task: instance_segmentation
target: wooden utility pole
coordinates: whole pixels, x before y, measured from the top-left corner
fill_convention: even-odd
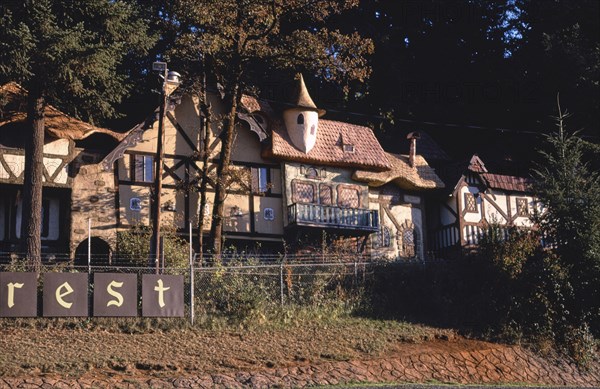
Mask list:
[[[153,65],[153,70],[159,70],[163,72],[163,79],[159,117],[157,140],[157,148],[155,164],[152,209],[152,226],[153,230],[150,251],[150,261],[154,260],[157,275],[159,272],[161,251],[161,238],[160,234],[161,224],[161,202],[162,182],[164,151],[163,147],[164,141],[164,120],[168,96],[176,89],[179,84],[179,74],[174,72],[169,72],[167,68],[167,64],[163,62],[155,62]]]

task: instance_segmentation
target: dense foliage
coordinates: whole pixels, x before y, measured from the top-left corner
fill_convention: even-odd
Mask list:
[[[150,250],[150,241],[152,234],[152,230],[149,226],[137,225],[129,229],[121,231],[117,234],[117,248],[119,260],[139,266],[149,266]],[[189,245],[187,241],[177,234],[176,229],[166,226],[161,230],[162,243],[165,261],[164,266],[179,269],[186,269],[189,265]]]
[[[41,244],[44,126],[45,107],[49,104],[55,104],[64,111],[93,122],[97,119],[116,115],[113,107],[128,91],[127,70],[121,64],[128,55],[144,54],[154,40],[146,34],[145,20],[139,18],[134,5],[121,1],[98,0],[81,2],[40,0],[2,3],[0,21],[0,79],[16,81],[28,90],[27,118],[30,128],[25,137],[25,166],[23,196],[22,248],[33,268],[38,269],[41,263]]]
[[[134,3],[122,1],[97,0],[81,2],[40,0],[28,2],[7,2],[1,6],[0,31],[0,80],[17,81],[28,90],[37,91],[48,103],[58,106],[62,111],[92,123],[117,114],[114,107],[127,94],[131,87],[128,81],[129,66],[134,59],[145,54],[154,41],[154,37],[147,35],[147,20],[141,18]]]
[[[171,10],[172,23],[176,24],[179,33],[170,52],[171,56],[178,59],[181,66],[191,78],[203,79],[207,77],[218,82],[223,98],[225,113],[214,121],[221,129],[221,149],[216,173],[220,180],[216,182],[210,233],[213,251],[219,255],[222,251],[222,235],[224,203],[228,190],[226,185],[230,172],[231,153],[235,130],[236,114],[243,93],[248,93],[266,79],[274,80],[273,75],[282,71],[288,75],[304,70],[331,82],[342,83],[352,80],[364,81],[370,72],[365,56],[373,51],[372,41],[361,37],[356,31],[347,33],[329,29],[327,23],[332,17],[358,5],[356,0],[331,0],[309,1],[305,0],[249,1],[180,0],[173,3]],[[278,85],[274,86],[286,92],[290,85]]]
[[[589,149],[581,138],[566,132],[562,126],[566,115],[559,113],[557,132],[547,137],[536,172],[536,191],[540,204],[534,217],[538,227],[533,230],[509,229],[507,235],[503,226],[491,224],[480,242],[478,254],[453,262],[434,263],[426,267],[392,266],[387,271],[378,273],[373,286],[372,308],[376,314],[393,315],[458,327],[504,341],[529,343],[545,351],[557,349],[562,350],[583,365],[590,362],[596,351],[595,339],[600,335],[600,182],[597,172],[589,169],[586,161],[592,156],[584,152]]]

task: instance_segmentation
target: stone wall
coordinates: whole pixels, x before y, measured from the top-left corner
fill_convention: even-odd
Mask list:
[[[72,221],[71,226],[70,253],[72,257],[78,245],[88,237],[88,221],[91,217],[91,235],[101,239],[108,243],[112,250],[116,250],[116,234],[118,223],[118,211],[116,205],[117,190],[115,186],[115,179],[113,171],[103,171],[101,164],[90,164],[79,167],[73,182],[71,209],[71,215]]]

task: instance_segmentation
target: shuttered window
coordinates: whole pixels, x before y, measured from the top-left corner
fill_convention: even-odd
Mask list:
[[[315,203],[315,185],[309,182],[297,181],[296,180],[292,182],[292,189],[294,202],[299,203]]]

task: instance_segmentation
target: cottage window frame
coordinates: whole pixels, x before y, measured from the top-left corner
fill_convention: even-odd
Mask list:
[[[522,217],[529,217],[529,203],[527,199],[528,198],[516,198],[516,210],[517,216]]]
[[[472,213],[478,213],[478,207],[477,200],[474,194],[470,192],[466,192],[468,193],[464,193],[464,208],[465,212]]]
[[[292,192],[292,198],[294,203],[301,203],[316,204],[317,187],[315,183],[309,181],[301,180],[292,180],[291,186]],[[299,197],[299,191],[300,193],[299,185],[306,185],[312,188],[312,201],[300,201],[305,199]]]
[[[354,185],[339,184],[336,189],[337,193],[337,205],[341,208],[348,208],[357,209],[361,208],[362,201],[360,188]],[[343,193],[347,191],[355,191],[356,195],[356,206],[353,206],[353,204],[348,204],[346,197]]]
[[[154,182],[154,176],[155,164],[154,155],[138,154],[132,154],[131,160],[132,168],[132,181],[142,183],[150,183]]]

